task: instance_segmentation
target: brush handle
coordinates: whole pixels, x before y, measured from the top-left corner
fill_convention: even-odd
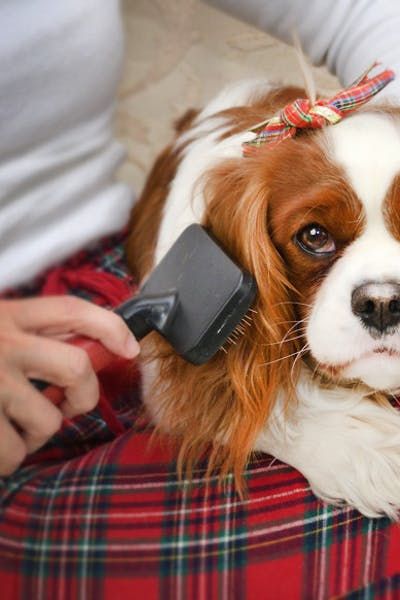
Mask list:
[[[138,341],[154,330],[167,335],[168,329],[175,315],[178,305],[178,300],[176,291],[172,291],[165,294],[149,295],[139,295],[127,301],[114,310],[123,319]],[[111,352],[98,341],[82,336],[74,336],[67,342],[81,348],[86,351],[92,364],[93,370],[98,373],[122,358]],[[60,404],[64,398],[64,393],[62,389],[38,380],[30,381],[49,399],[56,405]]]

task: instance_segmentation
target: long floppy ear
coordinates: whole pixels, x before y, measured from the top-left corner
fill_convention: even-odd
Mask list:
[[[205,195],[207,205],[205,226],[209,228],[230,254],[256,277],[258,288],[258,297],[253,309],[251,322],[234,342],[216,355],[208,364],[201,366],[190,365],[169,351],[165,343],[154,338],[150,342],[150,358],[161,357],[159,379],[151,390],[153,406],[157,406],[159,427],[177,439],[179,449],[179,464],[189,475],[195,463],[207,452],[209,472],[217,471],[223,474],[233,470],[237,487],[241,488],[242,473],[258,434],[269,415],[281,386],[290,395],[294,374],[294,357],[298,347],[286,338],[295,337],[287,334],[296,321],[288,297],[290,286],[286,278],[284,265],[268,234],[267,226],[269,188],[258,174],[253,161],[232,160],[206,174]]]
[[[205,224],[225,246],[227,251],[245,268],[255,276],[258,288],[257,300],[252,312],[252,324],[238,339],[236,345],[227,349],[225,364],[231,392],[235,399],[230,410],[232,419],[226,460],[238,475],[252,449],[257,435],[266,422],[280,391],[284,392],[287,403],[295,396],[295,385],[299,363],[296,359],[301,345],[295,338],[296,318],[291,300],[293,288],[287,278],[285,265],[268,232],[268,222],[270,195],[264,157],[250,160],[241,159],[228,162],[209,173],[205,191],[208,218]]]

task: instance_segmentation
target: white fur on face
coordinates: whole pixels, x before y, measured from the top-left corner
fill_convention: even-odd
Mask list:
[[[180,137],[177,144],[178,147],[188,142],[184,155],[172,184],[165,206],[155,254],[155,265],[159,262],[186,227],[193,223],[202,223],[205,208],[201,178],[207,170],[215,166],[224,159],[242,157],[242,143],[255,137],[254,133],[247,131],[231,136],[223,140],[218,140],[229,125],[227,119],[214,114],[229,108],[246,105],[253,99],[266,93],[272,88],[266,80],[248,79],[234,84],[224,89],[197,117],[193,127]]]
[[[313,357],[321,364],[342,368],[340,373],[341,377],[360,380],[375,389],[392,390],[400,388],[400,331],[374,339],[351,308],[351,297],[354,289],[367,282],[400,282],[400,244],[390,233],[384,220],[383,209],[385,197],[394,178],[400,171],[400,132],[398,124],[387,115],[369,114],[360,114],[351,117],[339,124],[326,129],[325,133],[333,160],[343,168],[363,207],[366,226],[361,236],[348,247],[341,258],[336,262],[317,292],[307,327],[307,338]]]

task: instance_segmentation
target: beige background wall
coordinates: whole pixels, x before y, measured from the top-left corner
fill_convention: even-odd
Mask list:
[[[195,0],[123,0],[124,21],[126,30],[126,53],[125,72],[120,91],[117,124],[118,135],[123,140],[128,152],[127,160],[121,171],[121,177],[130,183],[139,191],[151,164],[158,152],[171,138],[171,123],[188,107],[200,107],[227,82],[241,78],[259,76],[282,82],[302,84],[293,50],[263,33]],[[337,89],[338,83],[323,68],[313,69],[319,89],[326,90]]]

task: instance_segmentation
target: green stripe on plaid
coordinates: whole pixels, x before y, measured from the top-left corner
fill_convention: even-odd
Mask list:
[[[365,588],[351,592],[345,596],[346,600],[378,600],[391,599],[395,600],[400,598],[400,575],[396,575],[389,578],[385,578],[374,584],[367,585]]]

